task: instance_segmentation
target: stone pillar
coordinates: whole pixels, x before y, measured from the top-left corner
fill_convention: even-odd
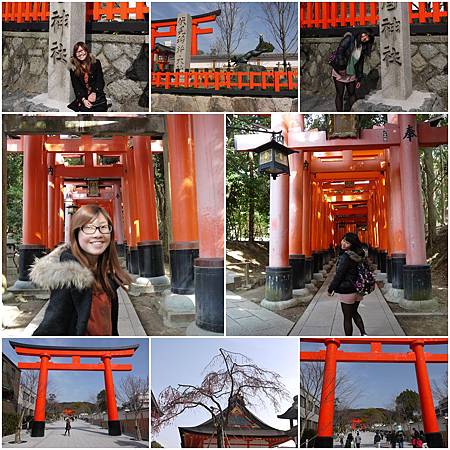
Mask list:
[[[186,13],[177,15],[176,36],[175,58],[174,67],[175,72],[182,72],[189,71],[191,60],[191,47],[192,25],[192,19],[190,15]]]
[[[409,2],[380,2],[379,7],[380,46],[382,95],[384,98],[393,99],[405,100],[410,97],[412,90],[412,77],[411,58],[410,39],[409,6]]]
[[[50,3],[49,18],[49,27],[48,40],[49,44],[48,59],[48,97],[53,100],[68,104],[74,96],[69,73],[67,66],[70,61],[74,45],[79,41],[85,41],[86,7],[84,2],[69,2],[55,3]]]
[[[199,243],[199,257],[194,262],[196,313],[196,322],[187,329],[188,334],[198,334],[199,328],[202,333],[223,333],[224,329],[224,206],[224,123],[222,115],[207,114],[205,115],[193,115],[192,120],[195,154],[196,187],[197,197],[197,212]]]
[[[419,153],[416,118],[414,114],[400,114],[398,118],[400,140],[400,166],[402,197],[405,206],[403,210],[403,223],[405,227],[406,259],[406,264],[403,269],[404,299],[400,299],[399,305],[407,309],[421,309],[435,306],[435,302],[432,297],[431,269],[426,260],[424,217],[422,198]]]

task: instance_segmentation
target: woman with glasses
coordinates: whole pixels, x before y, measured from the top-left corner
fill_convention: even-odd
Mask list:
[[[49,303],[42,322],[33,334],[37,336],[74,335],[79,336],[105,336],[118,335],[118,298],[117,289],[122,288],[131,282],[130,277],[120,266],[114,242],[114,233],[111,220],[106,211],[97,205],[84,205],[72,217],[70,231],[70,244],[64,244],[36,262],[30,272],[30,279],[39,286],[51,291]]]
[[[67,107],[77,112],[103,112],[107,111],[107,100],[104,91],[105,84],[101,64],[89,50],[87,46],[84,42],[79,42],[75,44],[69,66],[70,74],[72,85],[75,95],[75,100]]]

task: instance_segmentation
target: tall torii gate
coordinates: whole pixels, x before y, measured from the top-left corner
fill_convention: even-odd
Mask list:
[[[358,232],[363,240],[369,244],[372,257],[380,270],[387,273],[388,281],[392,283],[393,292],[390,298],[406,308],[417,309],[433,305],[430,267],[426,261],[424,221],[420,178],[419,147],[427,148],[448,143],[448,127],[434,127],[427,123],[418,123],[414,114],[389,115],[388,123],[382,126],[362,130],[357,138],[328,138],[326,131],[304,131],[304,118],[302,114],[273,113],[271,129],[275,131],[282,130],[287,148],[298,151],[290,156],[290,176],[282,175],[270,180],[270,233],[269,266],[266,272],[266,296],[261,304],[270,309],[282,309],[296,303],[292,290],[298,298],[309,293],[304,287],[309,287],[312,278],[321,277],[320,272],[328,261],[330,246],[337,245],[345,232],[352,231]],[[236,151],[248,151],[269,141],[270,135],[264,134],[235,136]]]
[[[49,370],[70,371],[102,371],[104,375],[108,418],[108,434],[114,436],[121,435],[121,429],[114,389],[113,371],[132,371],[132,364],[111,364],[112,358],[127,357],[132,357],[139,346],[138,344],[132,346],[120,347],[95,348],[50,346],[34,344],[27,344],[11,341],[9,342],[18,355],[39,357],[41,362],[18,362],[18,368],[22,370],[39,370],[39,378],[36,397],[35,412],[31,433],[31,437],[42,437],[45,433],[45,420],[47,383]],[[95,364],[89,364],[81,363],[80,358],[100,358],[101,363]],[[73,358],[71,363],[50,362],[50,358],[60,358],[67,357]]]
[[[320,361],[325,363],[324,368],[317,435],[314,447],[323,448],[333,447],[333,437],[336,367],[338,362],[393,363],[413,363],[415,367],[424,427],[427,442],[430,448],[440,448],[444,447],[442,436],[440,432],[436,416],[430,382],[427,369],[427,363],[448,363],[448,354],[438,354],[426,353],[424,349],[425,345],[431,345],[448,344],[448,338],[319,338],[302,338],[302,342],[312,342],[325,344],[327,350],[313,351],[300,351],[300,372],[302,362]],[[370,345],[370,352],[354,352],[343,350],[338,350],[341,344]],[[400,352],[395,353],[382,351],[384,345],[408,345],[412,351],[406,353]]]

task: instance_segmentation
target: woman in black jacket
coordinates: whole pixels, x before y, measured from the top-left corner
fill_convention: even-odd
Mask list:
[[[358,311],[359,304],[363,297],[357,293],[355,286],[358,274],[357,268],[359,264],[363,262],[366,256],[363,246],[356,234],[352,233],[346,233],[341,242],[341,248],[342,252],[337,262],[336,273],[328,288],[328,295],[338,294],[337,297],[341,304],[342,311],[344,316],[344,328],[346,336],[351,336],[353,332],[353,328],[352,321],[354,321],[362,336],[366,335],[363,321]]]
[[[79,42],[75,44],[69,66],[71,81],[75,96],[75,100],[67,106],[75,112],[104,112],[108,109],[106,96],[104,92],[104,88],[105,84],[101,64],[89,50],[87,46],[84,42]]]
[[[359,87],[363,74],[364,58],[370,56],[374,41],[374,37],[371,31],[364,29],[353,34],[349,32],[345,34],[338,47],[330,59],[330,63],[332,67],[332,77],[335,85],[336,93],[335,102],[337,112],[344,112],[344,94],[346,89],[349,99],[349,111],[356,100],[356,91]]]
[[[84,205],[74,214],[71,221],[70,244],[61,245],[52,252],[37,261],[30,271],[30,279],[37,285],[50,290],[50,300],[43,319],[33,336],[56,336],[60,335],[75,336],[98,335],[105,336],[118,335],[118,298],[117,289],[131,282],[130,277],[120,266],[114,243],[114,234],[111,220],[104,209],[96,205]]]

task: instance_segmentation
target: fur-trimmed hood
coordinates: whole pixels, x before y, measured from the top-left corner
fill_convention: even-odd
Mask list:
[[[357,263],[361,263],[364,258],[364,256],[355,252],[351,250],[347,250],[345,253],[349,256],[349,258],[356,262]]]
[[[76,67],[74,61],[74,57],[72,56],[69,61],[67,65],[68,70],[70,70],[75,71]],[[91,64],[95,64],[97,60],[94,54],[93,53],[89,53],[89,55],[91,59]]]
[[[71,253],[69,245],[63,244],[44,257],[35,260],[35,263],[31,267],[29,275],[31,281],[37,285],[45,289],[54,289],[72,286],[80,290],[90,288],[94,282],[94,276],[90,269],[81,265]]]

